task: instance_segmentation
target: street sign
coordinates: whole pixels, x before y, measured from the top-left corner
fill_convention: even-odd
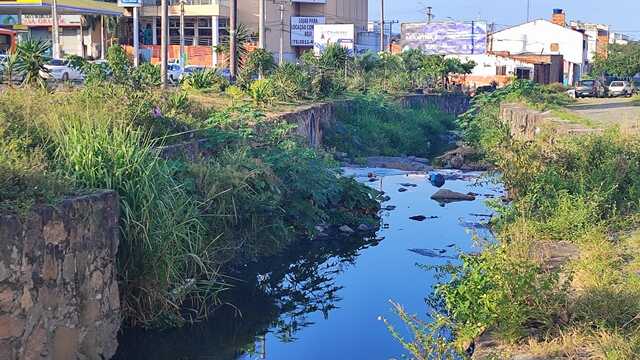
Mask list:
[[[325,17],[321,16],[315,17],[291,17],[290,33],[291,37],[291,46],[305,46],[312,47],[314,39],[314,26],[318,24],[325,24]]]
[[[141,0],[118,0],[118,6],[121,7],[141,7],[143,1]]]
[[[329,44],[338,44],[353,54],[355,42],[355,24],[320,24],[314,26],[314,53],[317,55],[321,54]]]

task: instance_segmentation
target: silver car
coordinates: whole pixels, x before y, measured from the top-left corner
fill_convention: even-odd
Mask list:
[[[626,81],[613,81],[609,86],[608,90],[609,96],[615,97],[616,96],[632,96],[634,93],[634,88],[630,82]]]

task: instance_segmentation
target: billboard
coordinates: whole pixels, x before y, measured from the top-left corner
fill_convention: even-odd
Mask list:
[[[487,46],[487,26],[486,22],[477,22],[443,22],[421,23],[404,23],[401,27],[401,36],[402,34],[401,46],[402,50],[413,49],[419,49],[428,54],[457,55],[462,55],[485,54]]]
[[[314,26],[318,24],[325,24],[325,17],[321,16],[317,16],[315,17],[291,17],[290,28],[291,46],[307,46],[312,47],[314,40]]]
[[[335,43],[353,52],[355,43],[355,24],[319,24],[314,26],[314,52],[317,56],[323,52],[327,45]]]

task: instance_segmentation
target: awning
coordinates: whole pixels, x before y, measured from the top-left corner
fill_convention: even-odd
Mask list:
[[[89,0],[57,0],[58,14],[96,15],[119,16],[123,15],[123,8],[118,7],[116,3],[109,3],[101,1]],[[51,0],[0,0],[0,14],[16,15],[20,13],[25,14],[51,14]]]

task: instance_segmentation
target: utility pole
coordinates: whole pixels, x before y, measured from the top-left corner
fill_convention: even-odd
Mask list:
[[[180,56],[179,64],[183,67],[186,65],[185,52],[185,33],[184,35],[185,30],[184,25],[185,27],[185,20],[184,16],[185,12],[184,5],[185,7],[185,0],[180,0]]]
[[[385,39],[384,41],[385,36],[385,32],[384,11],[384,0],[380,0],[381,2],[381,6],[380,11],[381,9],[380,24],[380,51],[383,52],[385,51]]]
[[[259,48],[264,49],[266,48],[266,29],[265,20],[266,22],[265,15],[265,1],[267,0],[259,0]]]
[[[60,48],[59,29],[59,22],[57,8],[57,0],[53,0],[51,8],[52,18],[52,52],[53,58],[57,59],[61,58]]]
[[[237,50],[237,32],[237,0],[230,0],[230,23],[229,36],[230,60],[229,58],[230,66],[231,78],[235,80],[237,73],[237,66],[236,62]]]
[[[281,65],[283,64],[284,58],[284,24],[285,26],[284,19],[284,13],[285,9],[284,7],[284,3],[280,3],[280,28],[281,26],[280,32],[279,63]]]
[[[531,1],[529,0],[527,0],[527,13],[526,11],[527,18],[527,22],[531,21],[530,20],[530,11]]]
[[[427,12],[426,12],[428,23],[431,23],[432,19],[434,16],[432,10],[434,9],[430,6],[427,7]]]
[[[133,7],[133,36],[134,58],[134,67],[138,67],[139,65],[139,47],[140,49],[139,42],[139,9],[136,5],[136,7]]]
[[[106,48],[105,50],[106,45],[105,36],[105,32],[104,15],[101,15],[100,18],[101,23],[100,28],[100,40],[101,44],[100,57],[103,61],[105,58],[105,54]]]
[[[161,0],[161,72],[162,88],[166,90],[167,84],[167,76],[168,54],[168,44],[169,40],[168,23],[168,0]]]

